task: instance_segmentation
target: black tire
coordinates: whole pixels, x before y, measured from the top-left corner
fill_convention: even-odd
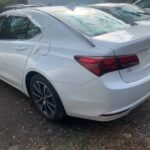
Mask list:
[[[49,81],[42,76],[38,74],[34,76],[33,76],[30,83],[30,88],[31,98],[38,109],[42,114],[43,115],[49,120],[54,122],[62,120],[65,116],[65,114],[66,114],[62,103],[56,91],[53,87],[49,82]]]

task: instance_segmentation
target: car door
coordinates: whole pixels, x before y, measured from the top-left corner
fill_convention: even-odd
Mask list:
[[[2,79],[3,79],[16,86],[21,88],[22,86],[22,81],[24,69],[25,66],[28,58],[30,54],[35,47],[37,43],[40,39],[40,32],[41,34],[40,28],[34,25],[29,18],[22,16],[8,16],[4,26],[3,28],[5,35],[3,36],[3,40],[0,40],[0,53],[1,71],[2,71],[1,75]]]

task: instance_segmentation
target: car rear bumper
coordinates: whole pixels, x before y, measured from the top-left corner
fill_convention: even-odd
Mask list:
[[[106,75],[89,82],[83,85],[78,85],[59,83],[54,83],[54,85],[59,94],[61,98],[65,108],[68,115],[77,117],[90,119],[93,120],[104,121],[108,121],[116,119],[121,117],[127,114],[132,110],[145,101],[150,95],[150,76],[147,77],[135,82],[129,83],[127,83],[123,82],[118,72],[111,72],[113,73],[106,74]]]
[[[95,120],[102,121],[109,121],[117,119],[122,117],[128,114],[134,109],[144,102],[150,97],[150,93],[149,93],[140,99],[129,105],[119,109],[120,110],[116,110],[112,112],[109,112],[105,114],[102,114],[98,117],[100,118],[95,118]]]

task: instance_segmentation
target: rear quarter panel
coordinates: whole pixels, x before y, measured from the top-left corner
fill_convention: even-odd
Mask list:
[[[42,39],[41,37],[40,43],[37,44],[37,48],[33,51],[28,60],[25,70],[24,77],[24,81],[26,76],[30,71],[34,71],[39,73],[46,77],[50,82],[60,82],[70,84],[83,84],[87,82],[96,78],[98,77],[96,76],[85,69],[74,60],[74,56],[77,55],[99,56],[108,56],[106,55],[112,56],[114,55],[112,50],[103,46],[102,42],[98,43],[96,47],[92,47],[88,42],[73,31],[65,25],[52,17],[42,12],[36,13],[38,12],[31,12],[28,14],[31,14],[34,19],[38,20],[39,23],[42,28],[43,33]],[[36,50],[43,51],[42,47],[39,45],[49,45],[49,50],[47,54],[43,55]]]

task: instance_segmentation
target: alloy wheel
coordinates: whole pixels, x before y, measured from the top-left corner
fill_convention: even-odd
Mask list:
[[[48,86],[44,83],[40,81],[37,81],[33,83],[32,88],[32,94],[31,92],[33,99],[34,103],[35,103],[42,113],[47,116],[47,117],[55,114],[56,110],[56,105],[55,96],[54,98],[53,94]]]

